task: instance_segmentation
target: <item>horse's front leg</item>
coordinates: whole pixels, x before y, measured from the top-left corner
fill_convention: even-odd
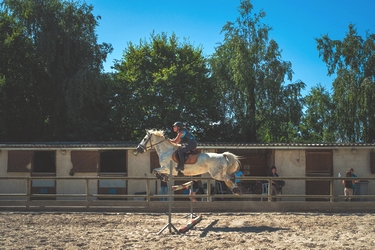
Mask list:
[[[153,174],[159,179],[164,182],[168,182],[169,180],[169,175],[164,172],[165,168],[163,167],[159,168],[157,168],[153,170]]]

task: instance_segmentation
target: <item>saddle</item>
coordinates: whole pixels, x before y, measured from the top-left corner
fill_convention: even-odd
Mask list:
[[[185,162],[183,163],[188,164],[192,164],[196,163],[198,157],[200,153],[200,149],[195,149],[190,151],[189,151],[184,154]],[[179,164],[178,155],[177,149],[172,155],[172,160]]]

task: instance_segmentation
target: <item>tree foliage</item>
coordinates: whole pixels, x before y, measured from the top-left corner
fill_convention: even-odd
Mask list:
[[[308,95],[304,99],[306,107],[305,115],[302,119],[300,130],[301,134],[301,142],[321,143],[336,142],[336,135],[335,137],[336,127],[337,127],[333,118],[334,104],[328,91],[322,86],[318,84],[318,86],[312,88]]]
[[[98,24],[98,19],[92,15],[93,6],[72,1],[48,0],[5,0],[2,7],[1,20],[1,38],[4,43],[4,49],[11,47],[10,53],[18,52],[16,47],[20,47],[20,52],[1,59],[2,63],[1,74],[5,77],[1,94],[3,94],[2,105],[12,106],[14,110],[4,114],[7,123],[15,123],[8,127],[18,127],[18,131],[8,131],[3,136],[19,140],[26,138],[37,140],[54,140],[89,139],[91,133],[96,129],[89,131],[96,122],[102,122],[102,115],[96,116],[94,107],[100,106],[105,103],[101,96],[103,88],[102,63],[113,48],[107,43],[97,44],[97,38],[95,34],[95,28]],[[20,121],[12,120],[11,116],[20,117]],[[20,101],[11,101],[15,96],[19,96]],[[76,127],[81,127],[80,132]]]
[[[332,98],[335,108],[332,117],[337,125],[336,134],[337,139],[344,142],[373,142],[375,138],[375,108],[374,104],[375,98],[375,34],[366,33],[365,39],[358,35],[354,25],[350,24],[346,36],[342,41],[330,39],[327,34],[317,39],[317,48],[322,59],[326,63],[329,75],[336,73],[337,77],[333,82],[333,94]]]
[[[320,85],[315,87],[303,98],[300,91],[306,87],[303,81],[292,82],[293,71],[291,62],[283,61],[278,43],[268,37],[272,28],[262,23],[265,13],[252,14],[253,7],[249,0],[242,0],[239,9],[239,18],[223,26],[224,39],[211,56],[203,57],[201,47],[194,47],[186,40],[180,42],[176,35],[152,34],[149,40],[140,40],[139,44],[128,43],[122,58],[114,63],[115,73],[103,73],[102,63],[113,48],[107,43],[98,44],[95,29],[100,18],[92,15],[93,6],[76,1],[60,0],[4,0],[0,7],[0,141],[45,141],[140,140],[146,128],[169,129],[175,121],[184,121],[200,141],[289,142],[373,142],[375,138],[375,35],[367,32],[365,38],[359,36],[354,26],[350,23],[348,32],[343,40],[332,40],[326,35],[316,39],[319,55],[327,66],[329,75],[336,74],[332,94]]]
[[[119,131],[116,136],[121,139],[139,139],[143,134],[143,128],[170,128],[175,121],[189,122],[188,126],[194,131],[198,138],[203,139],[210,130],[210,124],[218,120],[218,102],[208,75],[207,60],[203,57],[201,48],[195,48],[186,41],[180,43],[174,33],[169,37],[164,33],[156,35],[152,34],[149,42],[141,40],[139,45],[129,43],[123,54],[123,59],[115,64],[117,88],[113,101],[112,120]]]
[[[212,75],[213,79],[217,84],[223,100],[222,104],[227,109],[225,123],[231,123],[235,125],[231,129],[236,129],[237,135],[231,138],[237,140],[255,142],[261,141],[266,142],[286,142],[293,141],[297,135],[297,131],[302,111],[302,97],[300,92],[306,85],[300,81],[293,84],[284,85],[285,78],[291,81],[293,74],[290,62],[281,61],[281,52],[276,41],[268,39],[271,28],[261,23],[261,19],[265,17],[265,12],[261,11],[252,17],[251,12],[253,7],[249,0],[243,0],[239,8],[240,17],[234,22],[229,22],[223,27],[224,37],[224,42],[219,46],[211,59]]]
[[[43,119],[42,108],[44,104],[42,99],[39,103],[39,92],[43,91],[43,87],[38,85],[39,80],[38,75],[40,71],[37,66],[37,63],[33,54],[33,44],[31,39],[24,33],[24,28],[14,17],[1,10],[0,17],[0,110],[0,135],[3,140],[24,140],[28,141],[33,139],[33,134],[40,134],[43,129],[43,123],[36,121],[39,119]]]

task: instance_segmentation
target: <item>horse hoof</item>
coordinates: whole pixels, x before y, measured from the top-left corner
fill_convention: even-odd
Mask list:
[[[237,187],[236,187],[232,189],[233,194],[236,195],[240,195],[241,193],[239,188]]]

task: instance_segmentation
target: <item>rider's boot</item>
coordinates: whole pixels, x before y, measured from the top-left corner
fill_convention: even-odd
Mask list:
[[[184,154],[183,152],[178,151],[179,161],[178,165],[176,169],[178,171],[183,171],[184,169],[184,163],[185,159]]]

